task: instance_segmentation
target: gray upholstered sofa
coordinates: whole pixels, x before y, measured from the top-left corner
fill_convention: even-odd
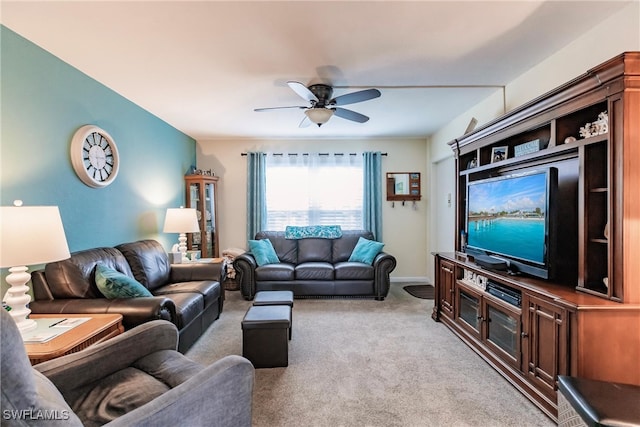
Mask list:
[[[33,290],[35,299],[29,306],[33,313],[122,313],[125,330],[149,321],[159,319],[167,320],[175,324],[180,334],[179,350],[184,353],[219,316],[223,309],[224,291],[220,285],[221,265],[212,263],[170,264],[164,248],[156,240],[142,240],[111,247],[89,249],[72,253],[69,259],[47,264],[43,270],[35,271],[32,275]],[[97,263],[104,265],[138,281],[152,293],[151,297],[122,298],[108,299],[98,289],[95,278]]]
[[[371,265],[359,262],[348,261],[360,237],[373,241],[373,235],[370,231],[360,230],[344,230],[341,237],[332,239],[320,238],[286,239],[283,231],[264,231],[256,233],[255,240],[269,239],[273,246],[280,262],[259,266],[252,252],[247,252],[234,259],[234,266],[242,295],[245,299],[252,300],[256,292],[264,290],[292,290],[296,298],[323,297],[368,297],[383,301],[389,292],[390,276],[396,265],[396,260],[392,255],[382,252],[377,255]]]
[[[254,368],[247,359],[235,355],[227,356],[207,367],[189,359],[176,351],[178,336],[176,326],[164,320],[148,322],[111,339],[72,354],[60,357],[31,367],[19,331],[13,320],[5,310],[0,309],[1,343],[1,390],[2,426],[143,426],[191,426],[250,427],[252,415],[252,393],[254,382]]]

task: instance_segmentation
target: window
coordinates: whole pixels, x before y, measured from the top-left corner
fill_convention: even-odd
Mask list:
[[[287,225],[303,226],[308,225],[339,225],[344,229],[363,229],[363,163],[361,155],[326,155],[322,154],[276,155],[269,154],[266,160],[266,230],[284,230]]]

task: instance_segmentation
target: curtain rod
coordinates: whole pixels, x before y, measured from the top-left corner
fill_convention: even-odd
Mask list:
[[[341,156],[346,155],[355,156],[359,154],[357,153],[317,153],[318,155],[323,156],[327,156],[332,154],[337,156]],[[277,156],[281,156],[285,155],[294,156],[300,155],[307,156],[311,154],[309,153],[271,153],[272,155]],[[240,154],[242,155],[240,156],[247,156],[248,153],[244,152]],[[389,154],[387,153],[381,153],[382,156],[386,156]],[[268,153],[262,153],[266,155]]]

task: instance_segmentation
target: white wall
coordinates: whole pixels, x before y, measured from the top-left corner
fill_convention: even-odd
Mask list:
[[[218,193],[218,212],[220,248],[238,247],[246,248],[246,158],[240,154],[249,151],[278,152],[344,152],[380,151],[389,154],[382,160],[382,170],[383,178],[389,172],[421,172],[422,200],[413,205],[407,202],[404,207],[398,201],[393,208],[390,202],[383,202],[383,240],[385,244],[385,251],[394,255],[398,264],[392,275],[392,280],[424,280],[427,276],[427,266],[430,256],[427,250],[428,243],[427,216],[429,200],[427,196],[429,170],[428,145],[426,139],[368,139],[366,140],[203,140],[197,142],[197,167],[203,169],[212,169],[220,178]],[[383,191],[386,197],[386,187]]]
[[[563,48],[511,82],[506,86],[504,94],[500,90],[458,117],[431,137],[430,142],[431,161],[435,163],[451,155],[451,150],[447,143],[462,135],[472,117],[478,118],[478,127],[498,117],[504,113],[525,103],[586,72],[590,69],[625,51],[640,51],[640,2],[636,1],[601,23],[583,36]],[[435,218],[435,223],[431,226],[437,229],[446,229],[437,217],[438,208],[433,203],[429,214]],[[455,174],[452,166],[451,169],[432,168],[433,172]],[[429,252],[438,250],[434,238],[429,244]],[[431,258],[428,270],[430,278],[433,274],[433,261]],[[453,242],[455,230],[450,237]],[[435,182],[439,177],[432,177]],[[440,203],[439,199],[434,203]]]

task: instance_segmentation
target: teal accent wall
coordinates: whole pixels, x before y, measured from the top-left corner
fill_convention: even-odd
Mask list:
[[[11,205],[15,199],[21,199],[25,205],[55,205],[59,207],[70,251],[103,246],[109,246],[144,238],[158,239],[167,250],[177,239],[177,235],[161,233],[166,209],[184,204],[184,174],[196,160],[196,141],[98,82],[5,27],[1,25],[0,161],[1,205]],[[89,187],[82,183],[73,170],[70,155],[70,143],[75,130],[86,124],[96,125],[107,131],[114,139],[118,148],[121,162],[118,176],[110,186],[98,189]],[[122,64],[122,72],[127,73],[127,64]]]

